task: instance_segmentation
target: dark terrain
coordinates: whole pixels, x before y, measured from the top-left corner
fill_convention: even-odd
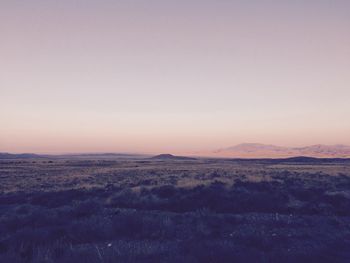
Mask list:
[[[41,156],[24,156],[16,158],[7,155],[0,162],[0,262],[12,263],[23,262],[214,262],[350,262],[350,161],[346,159],[318,159],[301,157],[286,159],[242,160],[218,159],[186,159],[161,155],[154,159],[128,156],[121,158],[111,155],[107,158],[95,156],[50,158]]]

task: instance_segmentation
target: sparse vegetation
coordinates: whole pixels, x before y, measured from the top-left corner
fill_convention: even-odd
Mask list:
[[[26,160],[0,160],[0,262],[196,262],[348,262],[350,258],[350,164],[346,162],[307,164],[268,161],[192,160],[73,160],[57,159],[51,160],[30,159]]]

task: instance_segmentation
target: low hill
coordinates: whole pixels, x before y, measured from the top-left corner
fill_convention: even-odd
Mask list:
[[[171,154],[160,154],[158,155],[157,155],[153,157],[151,157],[151,159],[162,160],[196,160],[195,158],[182,156],[175,156]]]

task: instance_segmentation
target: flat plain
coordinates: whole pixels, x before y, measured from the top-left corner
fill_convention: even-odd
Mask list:
[[[0,262],[198,262],[350,262],[350,161],[346,159],[322,159],[302,158],[253,160],[225,159],[154,159],[146,157],[131,157],[126,158],[110,157],[75,156],[77,157],[8,159],[0,160]]]

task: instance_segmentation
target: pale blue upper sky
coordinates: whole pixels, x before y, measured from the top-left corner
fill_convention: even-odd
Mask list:
[[[227,146],[242,142],[256,142],[289,145],[350,143],[350,15],[350,1],[333,0],[247,1],[197,1],[193,0],[179,1],[151,0],[147,1],[47,0],[20,1],[16,0],[0,2],[0,151],[25,152],[136,151],[194,151]]]

